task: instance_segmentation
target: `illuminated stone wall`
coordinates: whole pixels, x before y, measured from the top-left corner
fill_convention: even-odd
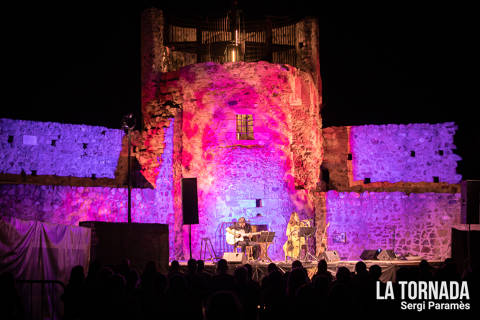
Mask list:
[[[33,170],[38,175],[49,175],[83,177],[114,178],[122,148],[122,139],[124,135],[122,130],[105,128],[107,127],[29,121],[6,119],[0,119],[0,173],[20,175],[23,169],[25,174],[31,175]]]
[[[374,192],[354,193],[330,191],[326,193],[326,202],[327,220],[330,224],[328,231],[328,250],[336,250],[342,258],[349,260],[358,260],[363,250],[393,249],[400,254],[408,254],[420,256],[426,259],[444,259],[451,256],[451,226],[460,223],[460,194],[430,193],[415,194],[415,193],[408,194],[400,192]],[[344,233],[346,242],[340,242]]]
[[[0,214],[25,219],[31,219],[59,224],[76,225],[81,221],[91,220],[96,221],[127,222],[127,188],[37,185],[27,184],[1,184],[0,189]],[[65,173],[62,168],[70,168],[74,165],[78,166],[79,170],[70,172],[71,175],[82,175],[85,171],[81,170],[82,166],[98,168],[105,164],[98,159],[100,154],[105,157],[114,157],[118,160],[122,146],[121,131],[97,127],[85,126],[76,126],[54,123],[45,123],[9,120],[2,123],[11,124],[11,128],[19,127],[18,131],[38,136],[37,145],[39,155],[33,163],[39,164],[38,168],[42,168],[44,160],[58,169],[49,173],[60,172]],[[157,130],[157,136],[160,136],[163,144],[161,156],[157,159],[155,189],[132,189],[132,222],[169,224],[170,233],[170,249],[173,256],[174,227],[173,192],[173,119],[165,121],[169,126],[161,130]],[[77,159],[77,153],[68,151],[79,147],[75,144],[88,140],[90,150],[98,150],[98,153],[93,153],[90,158],[84,156]],[[73,141],[70,145],[63,141],[58,144],[59,149],[55,149],[46,143],[49,131],[45,128],[52,130],[67,141]],[[105,129],[118,134],[117,139],[98,139],[103,136],[100,129]],[[25,152],[21,153],[23,146],[19,146],[20,151],[10,151],[15,155],[21,155],[11,159],[20,162],[28,158]],[[47,157],[43,156],[47,150],[52,153]],[[31,153],[34,146],[25,148]],[[115,167],[104,166],[108,169],[115,171]],[[41,170],[39,174],[46,174]],[[103,172],[99,169],[94,172]],[[86,165],[81,162],[86,160]]]
[[[18,185],[0,185],[0,207],[3,215],[14,216],[21,219],[41,221],[69,225],[77,225],[81,221],[94,221],[127,222],[127,189],[121,188],[51,186],[26,185],[20,184]],[[149,189],[132,189],[132,221],[149,223],[158,222],[165,223],[164,211],[169,210],[167,206],[162,207],[155,190]]]
[[[209,237],[216,243],[221,222],[230,222],[243,216],[255,223],[267,223],[271,231],[276,231],[276,240],[269,252],[272,258],[283,258],[282,245],[286,241],[285,230],[288,219],[293,210],[300,211],[304,218],[313,218],[315,210],[315,192],[319,178],[319,166],[322,157],[318,91],[311,76],[292,67],[261,62],[257,63],[229,63],[225,64],[205,63],[188,66],[169,74],[159,74],[157,99],[144,104],[145,127],[154,126],[158,115],[172,113],[181,124],[181,130],[174,139],[174,145],[182,145],[178,148],[179,174],[176,180],[196,176],[198,183],[199,225],[192,226],[192,244],[194,252],[199,252],[201,237]],[[253,116],[254,140],[237,140],[236,129],[236,114],[249,114]],[[187,227],[181,225],[181,212],[176,214],[176,258],[186,257],[188,250]],[[163,103],[171,99],[181,106],[181,110],[164,110]],[[182,194],[178,187],[174,194],[177,200]],[[262,206],[256,207],[257,200],[261,200]],[[262,215],[261,219],[253,220],[258,214]],[[180,205],[176,205],[176,212],[182,209]]]
[[[457,128],[454,123],[443,123],[435,124],[421,123],[419,124],[395,125],[394,124],[380,125],[352,126],[350,132],[350,148],[352,156],[353,180],[363,180],[369,177],[371,182],[434,182],[434,177],[438,177],[438,181],[456,184],[461,181],[461,175],[456,174],[457,161],[462,158],[452,152],[455,148],[453,139]]]
[[[207,63],[196,64],[196,54],[181,52],[165,45],[164,32],[165,21],[163,11],[150,8],[142,13],[142,112],[145,130],[141,135],[141,144],[147,146],[159,138],[155,131],[164,125],[165,119],[175,118],[173,170],[175,237],[175,251],[174,258],[181,259],[188,256],[188,228],[182,225],[181,198],[181,178],[194,177],[198,178],[200,224],[191,228],[194,254],[199,251],[199,243],[202,237],[210,237],[216,246],[217,252],[222,249],[217,231],[222,222],[229,222],[242,216],[249,218],[262,214],[253,223],[266,224],[277,233],[276,242],[272,248],[270,255],[284,259],[280,249],[284,242],[286,221],[293,210],[301,212],[304,218],[313,218],[320,209],[317,187],[320,178],[319,167],[322,160],[320,104],[321,106],[321,86],[318,43],[318,23],[315,19],[307,18],[297,23],[295,32],[298,39],[296,66],[272,64],[266,62],[225,64]],[[255,140],[237,140],[235,130],[235,114],[253,114]],[[137,154],[145,177],[153,186],[157,178],[157,165],[153,153],[147,150]],[[261,200],[262,207],[256,207],[257,200]]]
[[[454,154],[453,138],[456,128],[453,123],[338,127],[322,129],[320,106],[322,102],[320,71],[318,60],[318,24],[310,18],[298,23],[302,46],[298,50],[297,67],[264,62],[250,63],[207,63],[193,64],[195,56],[172,52],[163,43],[163,12],[153,9],[144,12],[142,18],[142,103],[143,131],[133,133],[134,154],[142,168],[142,174],[155,189],[133,189],[133,221],[167,223],[170,229],[170,259],[188,259],[188,229],[182,222],[181,179],[194,177],[198,180],[199,225],[192,226],[192,244],[194,257],[198,257],[201,237],[210,237],[220,255],[224,239],[219,226],[244,216],[254,224],[266,224],[277,235],[269,253],[272,259],[283,259],[282,245],[286,241],[285,228],[292,210],[298,211],[303,219],[314,219],[317,227],[316,250],[322,250],[320,237],[328,220],[328,246],[347,259],[357,259],[363,249],[394,248],[399,253],[412,253],[431,260],[449,256],[451,226],[460,221],[458,183],[462,178],[454,172],[459,157]],[[1,174],[21,175],[22,169],[29,176],[34,169],[38,176],[104,177],[120,181],[118,169],[126,155],[125,140],[123,131],[98,127],[0,119]],[[126,188],[71,186],[67,181],[61,186],[17,184],[0,184],[0,214],[64,224],[76,224],[82,220],[126,221],[127,211]],[[237,114],[253,115],[254,140],[238,140],[236,133]],[[321,183],[329,174],[329,184]],[[346,242],[338,242],[344,232]]]
[[[144,130],[133,134],[134,153],[142,167],[142,173],[155,189],[135,189],[133,193],[133,222],[169,223],[171,258],[181,259],[188,256],[187,227],[182,224],[181,199],[181,178],[195,176],[198,180],[198,195],[200,224],[192,227],[193,250],[196,256],[199,252],[201,238],[207,236],[218,245],[218,229],[222,222],[230,222],[244,216],[255,224],[268,224],[269,229],[278,233],[269,253],[272,258],[283,259],[282,245],[286,241],[285,230],[289,216],[295,209],[305,218],[314,218],[316,210],[316,192],[322,155],[318,91],[311,76],[292,67],[261,62],[255,63],[218,64],[210,63],[187,66],[177,72],[158,74],[158,79],[164,80],[160,86],[152,86],[154,99],[144,105]],[[0,202],[4,214],[64,224],[76,224],[81,220],[126,221],[126,190],[121,188],[95,187],[12,185],[1,185],[2,198]],[[72,151],[80,145],[81,150],[99,150],[92,162],[97,167],[103,165],[102,157],[119,158],[126,150],[122,149],[122,131],[110,130],[119,133],[118,139],[100,140],[95,133],[104,134],[95,127],[83,126],[72,127],[68,125],[50,124],[59,130],[58,134],[69,139]],[[253,119],[254,140],[236,140],[236,114],[251,114]],[[54,151],[48,159],[57,168],[88,165],[77,161],[75,152],[60,148],[57,155]],[[38,129],[44,124],[31,122],[24,129],[40,136]],[[164,107],[163,102],[174,100],[181,108]],[[69,174],[83,176],[81,169]],[[40,146],[45,149],[46,141],[39,139]],[[24,159],[12,153],[17,162]],[[38,158],[40,164],[48,158]],[[83,149],[83,143],[87,143],[87,149]],[[114,174],[115,166],[109,170]],[[260,218],[253,220],[260,213]]]
[[[286,241],[285,230],[289,215],[295,210],[300,212],[303,218],[314,218],[316,207],[315,193],[319,179],[319,166],[322,156],[318,90],[311,76],[289,66],[261,62],[257,63],[214,64],[208,63],[188,66],[170,74],[158,74],[159,80],[167,79],[155,89],[154,99],[144,105],[144,131],[133,133],[133,143],[137,151],[135,155],[142,166],[142,172],[156,190],[137,190],[149,196],[138,196],[138,201],[144,201],[135,212],[136,221],[169,223],[171,227],[171,258],[184,259],[188,253],[187,229],[182,223],[180,182],[185,176],[198,178],[200,224],[192,228],[194,254],[198,253],[202,236],[208,236],[215,242],[221,222],[229,222],[243,216],[251,219],[262,214],[262,224],[266,223],[278,235],[270,251],[271,258],[283,258],[282,245]],[[117,221],[125,216],[116,197],[123,197],[121,189],[103,188],[58,188],[25,186],[27,193],[22,206],[14,205],[10,196],[3,201],[8,213],[23,215],[32,204],[45,202],[47,207],[39,211],[35,208],[28,214],[54,222],[75,223],[82,219]],[[249,114],[253,116],[254,140],[236,140],[236,114]],[[110,140],[111,145],[102,145],[102,151],[121,149],[121,141]],[[176,109],[162,107],[166,99],[176,101],[182,108]],[[72,159],[54,155],[52,159],[60,167]],[[48,205],[50,196],[58,207]],[[4,190],[21,187],[17,186],[3,186]],[[38,200],[34,194],[43,194]],[[70,205],[72,201],[81,208]],[[90,148],[94,140],[90,136]],[[262,203],[257,207],[257,200]]]
[[[450,231],[452,226],[460,221],[460,193],[459,183],[461,176],[456,173],[457,161],[461,159],[453,153],[455,146],[453,142],[456,127],[454,123],[442,123],[438,124],[377,125],[334,127],[322,129],[324,140],[324,153],[323,172],[328,174],[328,190],[325,194],[325,210],[330,226],[327,233],[329,249],[337,250],[343,258],[357,260],[364,249],[393,249],[395,240],[395,250],[400,254],[411,254],[421,256],[427,259],[443,259],[450,256]],[[346,237],[346,243],[336,242],[343,233]],[[434,182],[433,176],[439,177],[438,182]]]
[[[461,176],[456,173],[457,162],[461,159],[458,155],[454,154],[455,147],[453,143],[456,127],[454,123],[441,123],[437,124],[379,125],[333,127],[324,128],[322,132],[324,139],[324,160],[322,164],[323,169],[328,175],[328,188],[339,191],[353,191],[357,192],[370,191],[380,192],[385,191],[395,191],[421,193],[426,192],[451,193],[458,193]],[[439,177],[436,183],[433,177]],[[371,180],[364,183],[366,177]]]

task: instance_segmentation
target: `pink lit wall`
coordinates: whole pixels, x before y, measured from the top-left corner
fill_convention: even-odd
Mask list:
[[[178,103],[182,104],[183,112],[177,116],[181,120],[182,130],[177,143],[181,143],[181,175],[186,178],[195,177],[198,182],[199,224],[192,227],[192,242],[194,254],[199,253],[201,237],[208,237],[216,243],[220,225],[244,216],[255,224],[267,224],[270,230],[276,232],[276,239],[269,251],[270,258],[283,259],[282,245],[286,241],[285,228],[292,211],[297,210],[305,217],[313,218],[315,208],[312,191],[318,181],[321,158],[321,142],[318,91],[309,75],[292,67],[259,62],[261,63],[238,63],[222,64],[208,63],[192,65],[179,70],[178,77],[161,90],[172,93]],[[236,140],[236,114],[253,114],[254,140]],[[177,237],[183,237],[183,252],[177,252],[177,258],[188,256],[187,227],[179,225],[176,229]],[[256,199],[261,200],[262,206],[256,207]],[[262,218],[252,219],[260,214]]]
[[[396,253],[421,256],[425,259],[443,259],[450,257],[451,243],[451,226],[460,223],[460,194],[430,193],[417,194],[413,193],[407,194],[400,192],[372,192],[356,193],[329,191],[326,195],[327,220],[330,224],[328,231],[328,249],[337,251],[341,257],[351,260],[358,260],[364,249],[394,249]]]
[[[69,225],[77,225],[81,221],[91,220],[95,221],[126,222],[127,218],[127,189],[119,188],[86,187],[50,186],[28,185],[0,185],[0,205],[2,209],[2,214],[28,220],[36,220],[53,223]],[[132,189],[132,221],[137,222],[163,222],[164,218],[161,213],[165,208],[157,208],[157,196],[155,190],[149,189]]]

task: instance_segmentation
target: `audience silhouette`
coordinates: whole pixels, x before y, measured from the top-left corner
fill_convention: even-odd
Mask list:
[[[187,263],[187,267],[182,269],[178,261],[172,261],[166,275],[159,272],[154,261],[146,262],[141,276],[129,260],[125,259],[115,266],[102,266],[101,261],[92,261],[86,278],[84,268],[76,265],[72,270],[62,298],[64,305],[64,319],[149,319],[172,318],[201,319],[260,319],[307,318],[313,312],[321,312],[322,316],[334,316],[339,317],[351,315],[366,316],[379,312],[383,314],[389,310],[400,310],[397,301],[379,301],[375,295],[377,286],[384,292],[385,284],[381,282],[382,270],[379,265],[371,265],[369,269],[364,262],[357,262],[354,272],[343,266],[338,267],[335,276],[329,271],[327,262],[323,259],[318,262],[317,270],[310,280],[306,269],[299,260],[292,261],[291,270],[286,272],[274,263],[269,264],[265,273],[260,275],[256,267],[249,264],[237,265],[232,273],[226,260],[222,259],[217,262],[214,275],[206,271],[204,261],[191,259]],[[452,260],[448,258],[440,268],[434,268],[426,261],[422,261],[418,267],[400,267],[396,273],[396,281],[457,281],[462,280]],[[6,273],[0,275],[0,304],[2,319],[23,319],[23,311],[12,274]],[[479,284],[477,269],[467,272],[463,279],[469,281],[473,299],[477,302],[478,290],[471,286]]]

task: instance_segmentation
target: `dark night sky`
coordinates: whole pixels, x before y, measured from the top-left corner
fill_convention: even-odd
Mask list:
[[[315,7],[311,1],[239,1],[247,14],[261,16],[265,14],[282,15],[309,15],[318,17],[320,25],[320,58],[323,87],[324,108],[322,112],[324,126],[345,125],[455,121],[459,127],[456,137],[457,152],[464,160],[460,162],[458,170],[465,179],[480,179],[476,156],[480,146],[475,117],[471,113],[472,102],[467,99],[470,86],[464,76],[470,72],[469,57],[475,42],[473,12],[470,8],[401,6],[382,7],[328,8],[322,5]],[[8,98],[1,108],[0,117],[20,119],[101,125],[118,129],[122,116],[129,112],[140,112],[140,11],[152,4],[172,10],[188,8],[191,13],[200,14],[227,9],[228,1],[197,2],[193,5],[180,1],[169,3],[151,1],[133,5],[104,2],[100,5],[93,2],[84,1],[53,4],[22,4],[6,13],[10,18],[3,30],[3,47],[7,54],[3,73],[8,85],[2,89]]]

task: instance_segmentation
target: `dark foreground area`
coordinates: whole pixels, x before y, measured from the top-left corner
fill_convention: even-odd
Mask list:
[[[456,311],[463,314],[475,312],[477,308],[479,282],[477,271],[459,274],[453,261],[448,259],[438,268],[434,268],[426,261],[422,261],[418,267],[400,268],[396,275],[396,283],[378,282],[383,269],[378,265],[372,265],[368,270],[365,263],[358,262],[353,273],[345,267],[339,267],[335,275],[327,270],[328,264],[323,260],[319,261],[317,273],[311,279],[300,261],[293,261],[291,270],[285,272],[274,263],[268,264],[268,272],[258,281],[254,280],[252,266],[248,264],[238,266],[230,273],[227,261],[222,259],[217,262],[215,273],[205,271],[204,261],[191,259],[184,272],[177,261],[172,261],[167,275],[160,273],[153,262],[148,263],[141,273],[133,268],[127,259],[115,266],[103,266],[97,261],[91,264],[87,276],[80,265],[72,269],[70,279],[61,296],[64,319],[294,319],[302,319],[311,315],[331,316],[352,315],[362,316],[398,313],[412,313],[420,315],[427,313],[452,313],[455,308],[469,309]],[[469,299],[406,300],[400,298],[400,285],[402,281],[428,282],[437,281],[455,282],[468,281]],[[3,319],[19,319],[30,318],[29,311],[24,307],[13,276],[5,272],[1,277],[1,292],[0,309]],[[388,286],[395,294],[395,299],[378,299],[378,295],[385,296]]]

